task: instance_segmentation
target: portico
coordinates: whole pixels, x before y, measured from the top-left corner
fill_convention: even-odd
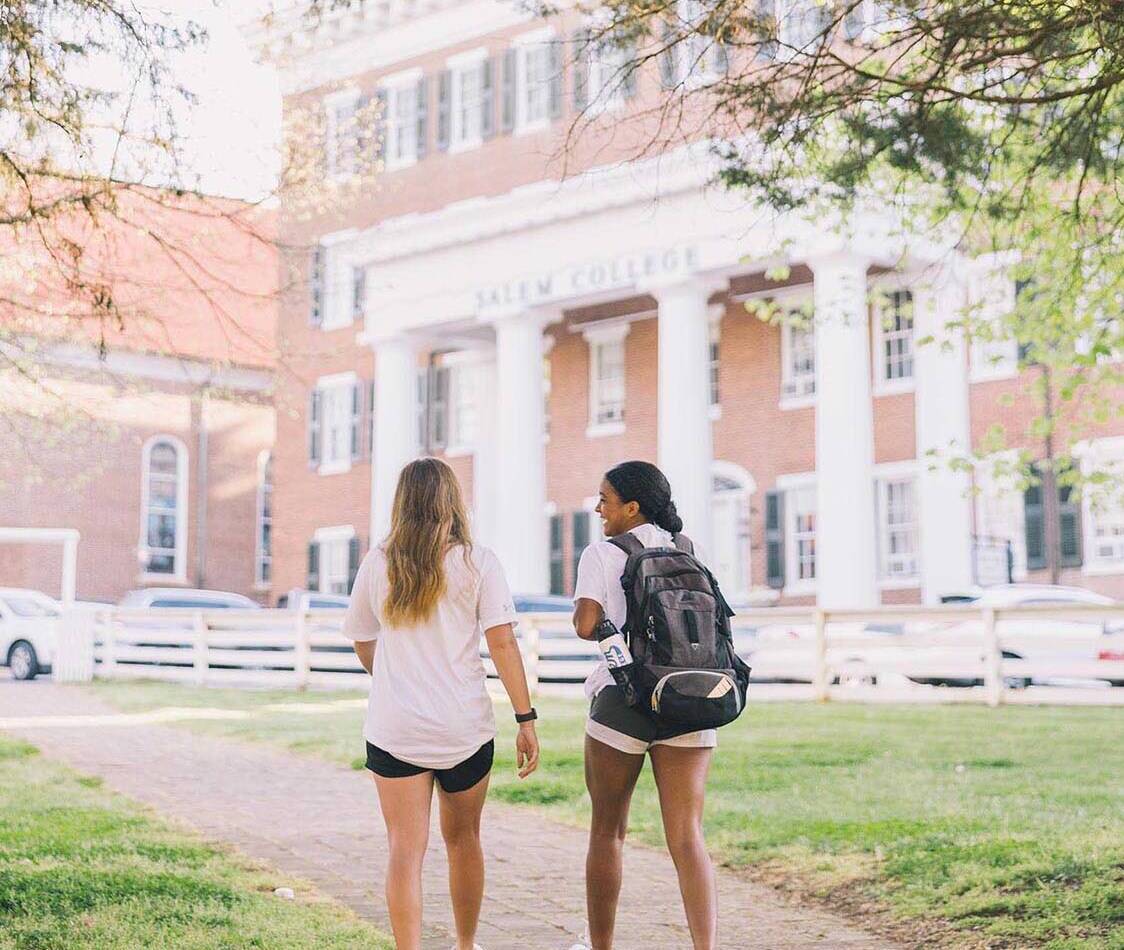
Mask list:
[[[638,370],[616,349],[612,372],[654,379],[654,393],[628,397],[651,399],[657,408],[654,438],[627,439],[628,416],[619,424],[589,426],[584,438],[620,437],[622,456],[653,458],[668,476],[688,533],[707,551],[713,550],[712,495],[714,490],[712,313],[716,308],[726,319],[755,320],[730,298],[730,281],[786,263],[808,265],[815,312],[814,585],[804,585],[824,605],[863,607],[879,602],[882,576],[875,462],[870,272],[900,250],[872,220],[869,235],[829,240],[796,223],[753,228],[733,197],[708,193],[695,172],[680,169],[675,189],[664,186],[658,206],[636,190],[625,200],[605,181],[581,191],[563,182],[551,196],[514,194],[490,200],[488,210],[453,208],[399,226],[394,220],[351,240],[350,254],[366,259],[367,325],[363,337],[375,352],[374,459],[372,471],[372,539],[385,536],[397,473],[419,450],[416,406],[421,352],[473,349],[475,414],[479,421],[472,452],[474,531],[503,559],[515,590],[532,594],[547,591],[553,557],[548,512],[544,355],[555,334],[574,330],[588,342],[591,368],[597,341],[625,341],[628,322],[655,320],[658,341],[655,355]],[[957,360],[944,352],[927,360],[942,383],[917,387],[918,520],[917,586],[930,598],[970,581],[970,523],[941,523],[945,505],[960,511],[952,496],[962,487],[957,479],[921,472],[922,452],[936,443],[967,442],[967,414],[944,418],[933,395],[968,389],[957,373]],[[930,325],[953,304],[956,284],[945,281],[917,288],[924,310],[917,323]],[[574,321],[576,317],[634,298],[654,300],[640,312]],[[760,432],[747,431],[742,469],[753,473],[753,454],[771,451]],[[764,492],[770,485],[754,473],[747,479]],[[782,259],[769,250],[785,246]]]

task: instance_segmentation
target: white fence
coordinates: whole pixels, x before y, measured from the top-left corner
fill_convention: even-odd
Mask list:
[[[942,697],[997,704],[1021,697],[1028,686],[1049,685],[1097,687],[1096,701],[1124,705],[1124,606],[1068,605],[986,610],[971,606],[889,607],[866,611],[828,611],[811,608],[764,608],[739,613],[734,620],[735,645],[754,669],[754,678],[787,685],[751,689],[751,697],[865,698],[924,701],[940,683],[968,688],[941,691]],[[134,610],[111,608],[94,615],[96,676],[154,678],[210,685],[248,685],[286,687],[362,687],[366,681],[348,640],[340,634],[341,611],[229,610]],[[531,682],[580,682],[596,662],[597,646],[575,637],[567,614],[523,615],[518,632]]]

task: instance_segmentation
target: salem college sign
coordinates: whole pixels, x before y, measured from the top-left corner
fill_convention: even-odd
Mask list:
[[[474,295],[477,314],[484,315],[498,310],[506,311],[543,306],[614,290],[636,287],[642,289],[645,282],[679,276],[689,276],[698,267],[698,249],[692,245],[655,250],[641,251],[565,267],[558,270],[480,287]]]

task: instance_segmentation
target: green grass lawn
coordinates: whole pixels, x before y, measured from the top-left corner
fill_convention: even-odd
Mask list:
[[[883,909],[883,919],[909,920],[917,930],[954,931],[957,946],[1084,948],[1124,948],[1124,712],[1115,709],[1022,707],[1014,708],[770,704],[750,707],[737,723],[723,730],[709,788],[706,834],[715,856],[726,864],[844,908]],[[544,699],[539,704],[544,755],[539,773],[524,783],[514,778],[513,731],[501,709],[494,798],[540,808],[560,820],[583,824],[589,811],[582,776],[583,702]],[[269,712],[241,721],[189,723],[194,730],[273,743],[361,768],[363,710],[356,708],[324,714]],[[192,705],[248,709],[279,702],[322,702],[345,694],[207,690],[152,683],[95,685],[99,695],[126,709]],[[654,845],[662,841],[654,786],[646,770],[632,810],[632,833]]]
[[[392,947],[386,937],[339,906],[318,898],[298,883],[296,900],[282,900],[271,893],[276,886],[293,884],[148,816],[137,806],[100,788],[100,780],[81,777],[40,757],[33,746],[0,736],[0,947],[4,950],[57,950],[88,947],[100,950],[243,950],[288,950]]]

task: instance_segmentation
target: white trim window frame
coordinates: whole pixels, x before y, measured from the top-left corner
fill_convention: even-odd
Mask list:
[[[419,84],[423,78],[421,69],[411,69],[385,78],[380,86],[385,95],[386,107],[385,125],[386,131],[385,170],[391,171],[415,165],[418,159],[418,112]]]
[[[138,554],[142,566],[141,581],[161,580],[186,583],[187,534],[188,528],[188,451],[181,439],[168,434],[159,434],[147,439],[142,448],[140,528]],[[166,464],[160,472],[153,472],[153,451],[161,447],[172,449],[174,470],[168,470]],[[170,559],[171,570],[151,570],[153,558]],[[172,520],[171,545],[167,544],[166,521]]]
[[[974,322],[978,324],[989,323],[998,330],[1005,316],[1013,311],[1016,301],[1016,282],[1009,274],[1007,266],[1015,261],[1011,255],[988,255],[974,262],[974,272],[969,283]],[[1013,337],[991,340],[972,340],[970,346],[970,382],[975,383],[1015,378],[1018,374],[1018,343]]]
[[[480,355],[472,351],[459,351],[443,355],[442,368],[448,370],[447,443],[444,451],[447,456],[454,457],[468,455],[475,451],[479,439],[481,375]]]
[[[752,585],[751,500],[756,490],[756,482],[745,469],[731,462],[714,460],[711,470],[712,480],[711,507],[713,547],[711,554],[714,569],[728,598],[741,601],[749,597]],[[726,527],[732,527],[733,550],[726,552],[732,554],[736,569],[727,573],[722,571],[724,544],[719,518],[724,513],[735,519]]]
[[[552,45],[560,41],[551,27],[519,35],[513,43],[516,54],[516,105],[514,130],[516,134],[530,134],[548,128],[552,122],[551,111],[551,92],[553,64]]]
[[[268,589],[272,584],[272,453],[268,450],[264,450],[259,454],[258,467],[255,529],[255,587],[259,589]]]
[[[450,78],[450,115],[448,152],[453,153],[479,148],[483,143],[484,135],[482,108],[485,92],[483,68],[488,56],[487,48],[477,48],[449,58],[446,63]]]
[[[628,322],[586,329],[583,335],[589,347],[589,420],[586,436],[592,438],[622,434],[625,430],[626,386],[626,356],[625,341],[629,331]]]
[[[325,136],[327,175],[331,180],[342,180],[357,175],[360,168],[360,145],[357,124],[361,94],[359,89],[354,87],[337,91],[325,97],[323,101],[325,112]]]
[[[874,325],[876,365],[874,395],[888,395],[913,391],[916,367],[915,340],[916,317],[914,295],[907,286],[884,286],[877,291]]]
[[[793,474],[777,477],[776,488],[784,492],[785,584],[782,593],[786,596],[802,596],[816,593],[817,587],[816,575],[817,571],[816,546],[818,521],[817,512],[818,507],[816,477],[814,473]]]
[[[879,585],[882,589],[911,588],[918,586],[920,578],[920,552],[919,487],[915,463],[894,464],[875,467],[877,510],[877,528],[879,555]]]
[[[816,47],[815,41],[821,36],[832,21],[832,11],[830,5],[819,0],[777,0],[775,10],[780,46],[778,57],[784,59],[791,59],[797,56],[810,56],[814,54]]]
[[[347,594],[350,575],[350,542],[357,535],[352,525],[342,525],[316,529],[312,540],[318,547],[319,593]]]
[[[628,67],[633,57],[632,52],[619,41],[607,37],[600,41],[591,41],[585,51],[585,62],[576,64],[577,69],[585,68],[585,113],[592,115],[617,112],[623,108],[626,101],[626,80],[628,76]]]
[[[699,31],[698,27],[712,12],[711,5],[703,0],[676,0],[676,12],[684,38],[673,50],[675,57],[675,70],[677,81],[688,89],[704,86],[717,81],[724,73],[725,52],[715,39]]]
[[[1078,447],[1083,472],[1087,477],[1095,472],[1108,476],[1104,481],[1088,484],[1082,493],[1084,553],[1082,571],[1088,576],[1124,574],[1124,487],[1124,435],[1093,440]]]
[[[351,470],[353,457],[354,428],[357,424],[354,410],[356,397],[354,392],[359,385],[358,373],[350,371],[320,377],[316,383],[316,389],[320,394],[319,429],[320,435],[320,459],[317,471],[322,475],[342,474]]]
[[[807,318],[799,304],[786,304],[785,309],[789,315],[800,314],[800,323],[787,319],[781,325],[781,386],[780,409],[804,408],[815,404],[817,383],[816,376],[816,348],[814,319]]]

